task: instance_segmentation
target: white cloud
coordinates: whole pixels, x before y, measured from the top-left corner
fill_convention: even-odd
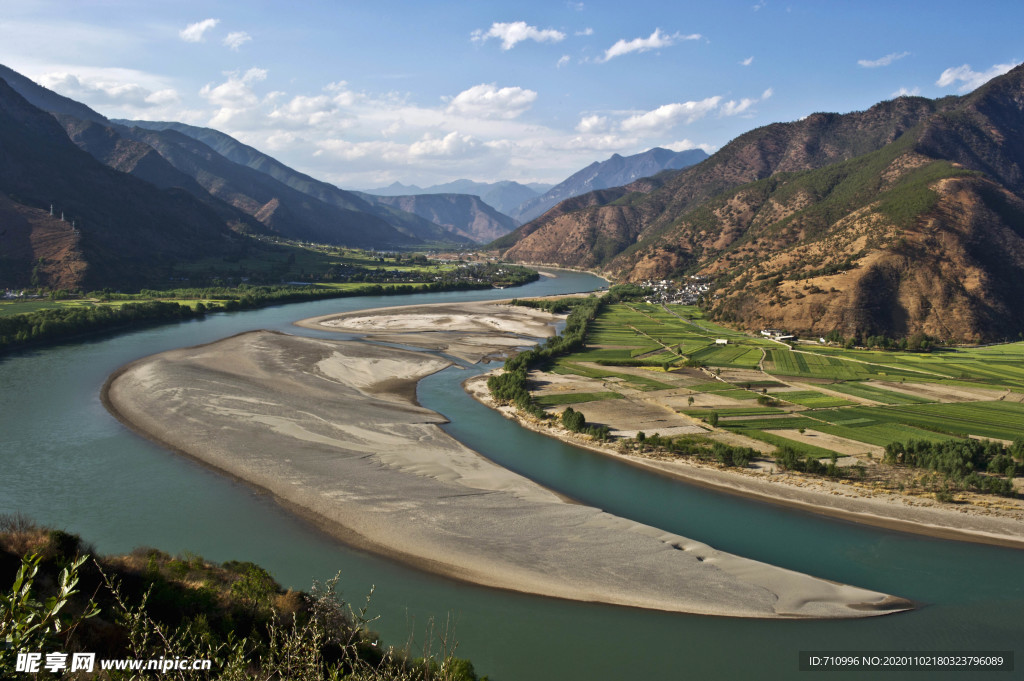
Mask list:
[[[659,27],[648,38],[638,38],[628,41],[622,38],[606,50],[602,61],[606,62],[613,58],[634,52],[644,52],[670,46],[680,40],[696,40],[701,38],[701,34],[682,35],[678,32],[671,35],[666,35],[661,32]]]
[[[557,68],[560,68],[568,64],[571,60],[570,55],[562,55],[559,59],[556,65]]]
[[[906,87],[902,87],[897,91],[892,93],[890,97],[896,98],[904,96],[919,96],[921,92],[920,87],[915,87],[912,89],[907,89]]]
[[[499,38],[502,42],[502,49],[507,51],[513,48],[517,43],[529,40],[557,43],[566,37],[564,33],[553,29],[542,29],[529,25],[522,21],[502,23],[497,22],[493,23],[489,30],[477,29],[471,34],[471,38],[474,42],[481,43],[485,42],[491,38]]]
[[[176,103],[181,100],[178,94],[173,88],[165,88],[155,91],[134,81],[126,81],[112,73],[108,75],[86,76],[65,72],[47,73],[37,79],[40,84],[61,94],[99,108],[108,109],[112,107],[135,109],[150,109]]]
[[[243,44],[252,40],[251,36],[246,31],[239,31],[235,32],[230,32],[224,39],[222,44],[237,52]]]
[[[205,33],[209,30],[213,28],[219,23],[219,19],[210,18],[190,24],[179,32],[180,38],[187,42],[202,42],[205,38]]]
[[[621,123],[621,128],[626,131],[654,131],[670,129],[681,121],[691,123],[705,116],[716,109],[723,98],[720,96],[713,96],[700,101],[691,101],[667,104],[645,113],[632,116]]]
[[[291,126],[308,126],[315,127],[325,123],[336,110],[338,105],[336,100],[327,95],[311,96],[304,96],[300,95],[275,108],[268,114],[269,118]],[[273,101],[279,98],[278,93],[271,93],[264,100]]]
[[[737,115],[746,111],[759,100],[756,99],[744,98],[738,101],[731,100],[722,104],[721,116],[730,116]]]
[[[594,31],[592,27],[588,27],[580,31],[576,31],[574,35],[579,36],[588,36],[593,35]]]
[[[479,148],[479,143],[472,137],[453,131],[441,138],[428,135],[409,146],[409,154],[415,157],[449,157],[459,155],[464,155]]]
[[[679,141],[663,145],[664,147],[674,151],[684,151],[692,149],[701,149],[710,155],[714,153],[718,148],[717,146],[705,143],[696,143],[688,139],[684,139]]]
[[[260,99],[252,88],[253,85],[266,79],[267,70],[253,67],[242,74],[238,72],[228,72],[226,81],[218,85],[206,84],[198,93],[217,109],[208,124],[214,128],[238,126],[245,121],[253,121],[262,115],[258,110]]]
[[[741,65],[746,66],[750,66],[753,62],[755,57],[751,56],[739,62]]]
[[[773,90],[769,88],[762,93],[761,98],[743,98],[738,101],[731,100],[721,105],[720,116],[732,116],[742,114],[746,112],[755,104],[770,98],[773,94]]]
[[[516,118],[528,109],[537,98],[537,92],[519,87],[506,87],[498,89],[495,83],[476,85],[460,93],[449,101],[448,111],[473,117],[505,119]]]
[[[967,64],[957,67],[947,68],[940,76],[936,84],[941,87],[947,87],[957,82],[963,82],[958,91],[966,92],[974,89],[995,77],[1006,73],[1022,62],[1011,63],[994,65],[988,70],[984,72],[976,72]]]
[[[609,123],[607,117],[596,115],[583,117],[577,125],[576,130],[581,133],[590,134],[604,131],[608,129]]]
[[[874,68],[887,66],[898,60],[910,55],[910,52],[905,51],[901,53],[891,53],[875,60],[870,60],[862,59],[857,62],[861,67],[868,68]]]

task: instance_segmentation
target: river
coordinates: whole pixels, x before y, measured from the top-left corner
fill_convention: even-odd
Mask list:
[[[671,481],[523,429],[464,395],[458,384],[484,367],[452,368],[424,379],[419,390],[421,403],[450,417],[448,432],[495,461],[570,496],[606,510],[711,544],[716,548],[819,576],[913,599],[923,606],[910,614],[846,621],[767,621],[679,615],[540,598],[460,584],[348,548],[279,508],[271,499],[134,435],[109,416],[99,400],[100,387],[112,371],[133,359],[169,349],[208,342],[244,331],[261,328],[317,336],[290,323],[304,317],[382,306],[475,300],[591,290],[604,282],[587,274],[561,272],[518,289],[330,300],[207,316],[205,320],[149,328],[121,335],[16,354],[0,359],[0,512],[22,511],[41,523],[78,533],[103,553],[126,552],[144,544],[172,553],[190,551],[214,560],[251,560],[264,566],[284,585],[304,589],[341,571],[344,596],[358,604],[375,585],[371,610],[382,618],[375,624],[387,642],[402,645],[413,632],[421,639],[431,617],[459,643],[457,655],[472,659],[478,671],[494,681],[560,679],[770,679],[815,678],[820,674],[798,671],[798,651],[1011,651],[1024,637],[1024,551],[929,539],[825,519]],[[971,673],[888,673],[883,678],[974,678]],[[826,678],[870,678],[863,673],[831,672]],[[1022,678],[1020,671],[995,677]]]

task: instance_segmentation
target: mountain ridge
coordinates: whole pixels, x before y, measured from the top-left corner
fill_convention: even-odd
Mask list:
[[[1024,273],[1024,68],[1019,67],[967,95],[934,100],[903,96],[851,114],[814,114],[794,123],[773,124],[742,134],[703,163],[666,177],[659,186],[625,188],[555,209],[498,242],[510,259],[599,269],[622,280],[641,281],[693,274],[711,278],[717,287],[707,303],[711,316],[752,329],[768,326],[821,335],[834,330],[850,338],[877,334],[900,338],[915,333],[967,342],[1012,337],[1024,330],[1023,287],[1017,283]]]
[[[615,154],[605,161],[595,162],[573,174],[541,195],[522,204],[512,213],[512,217],[524,223],[535,219],[562,201],[593,191],[626,185],[642,178],[652,176],[666,170],[679,170],[702,161],[709,157],[702,149],[693,149],[676,152],[658,147],[627,157]]]

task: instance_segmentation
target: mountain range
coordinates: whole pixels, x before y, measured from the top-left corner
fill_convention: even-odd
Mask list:
[[[405,185],[399,182],[395,182],[388,186],[374,189],[368,189],[363,193],[379,196],[411,196],[429,194],[463,194],[476,196],[503,214],[512,215],[519,206],[526,201],[535,198],[552,187],[551,185],[535,183],[523,184],[512,181],[503,181],[492,183],[476,182],[465,178],[447,183],[421,188],[415,185]]]
[[[681,172],[573,198],[496,242],[511,259],[601,270],[618,279],[632,281],[699,276],[714,282],[708,313],[750,329],[769,326],[815,335],[836,331],[847,337],[878,335],[901,337],[920,332],[942,340],[977,341],[1017,337],[1024,328],[1024,113],[1024,65],[963,96],[934,100],[906,96],[849,114],[816,113],[796,122],[767,125],[740,136],[702,163]]]
[[[200,255],[238,257],[248,248],[248,240],[238,233],[246,228],[227,206],[223,212],[180,188],[166,189],[108,167],[74,144],[55,117],[33,106],[0,79],[0,286],[23,286],[30,283],[57,288],[99,287],[150,282],[174,262]]]
[[[167,275],[173,263],[206,257],[240,258],[261,244],[248,237],[266,235],[376,248],[469,244],[489,239],[510,259],[599,270],[618,280],[684,279],[692,275],[712,283],[708,315],[749,328],[778,327],[804,334],[904,337],[922,333],[942,340],[975,341],[1014,338],[1024,330],[1024,125],[1024,67],[1018,67],[966,95],[941,98],[901,97],[849,114],[817,113],[795,122],[768,125],[740,135],[708,159],[698,150],[680,153],[659,149],[593,164],[512,211],[527,216],[544,197],[569,196],[502,237],[515,223],[474,194],[453,192],[385,197],[344,190],[301,173],[221,132],[173,122],[114,121],[0,66],[0,286],[22,286],[29,282],[60,289],[148,284]],[[458,181],[449,188],[470,191],[501,188],[537,192],[523,184]]]
[[[527,222],[543,214],[562,201],[593,191],[625,185],[638,179],[653,176],[665,170],[678,170],[703,161],[708,155],[701,149],[692,149],[678,152],[656,147],[641,153],[625,157],[615,154],[603,162],[594,162],[553,187],[540,196],[530,199],[519,205],[510,215],[520,222]]]
[[[480,244],[488,243],[514,230],[519,225],[513,219],[490,206],[480,197],[471,194],[449,193],[433,193],[417,195],[381,196],[355,192],[361,198],[371,205],[409,213],[430,221],[450,233]]]
[[[275,159],[218,131],[177,123],[109,120],[86,106],[55,93],[5,67],[0,67],[0,77],[33,105],[56,116],[74,142],[106,165],[164,188],[180,187],[247,230],[279,235],[286,238],[361,247],[394,247],[433,244],[463,245],[472,241],[415,215],[385,206],[372,205],[354,194],[291,169]]]

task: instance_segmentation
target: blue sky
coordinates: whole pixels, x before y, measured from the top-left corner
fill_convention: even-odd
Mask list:
[[[95,0],[3,2],[0,14],[0,61],[54,90],[85,103],[109,117],[180,121],[220,129],[303,171],[347,188],[368,188],[396,181],[426,185],[459,178],[557,182],[593,161],[659,146],[715,150],[745,131],[765,124],[797,120],[816,111],[850,112],[905,93],[934,98],[966,92],[1024,60],[1024,3],[826,1],[658,2],[473,1],[281,2],[227,2]]]

